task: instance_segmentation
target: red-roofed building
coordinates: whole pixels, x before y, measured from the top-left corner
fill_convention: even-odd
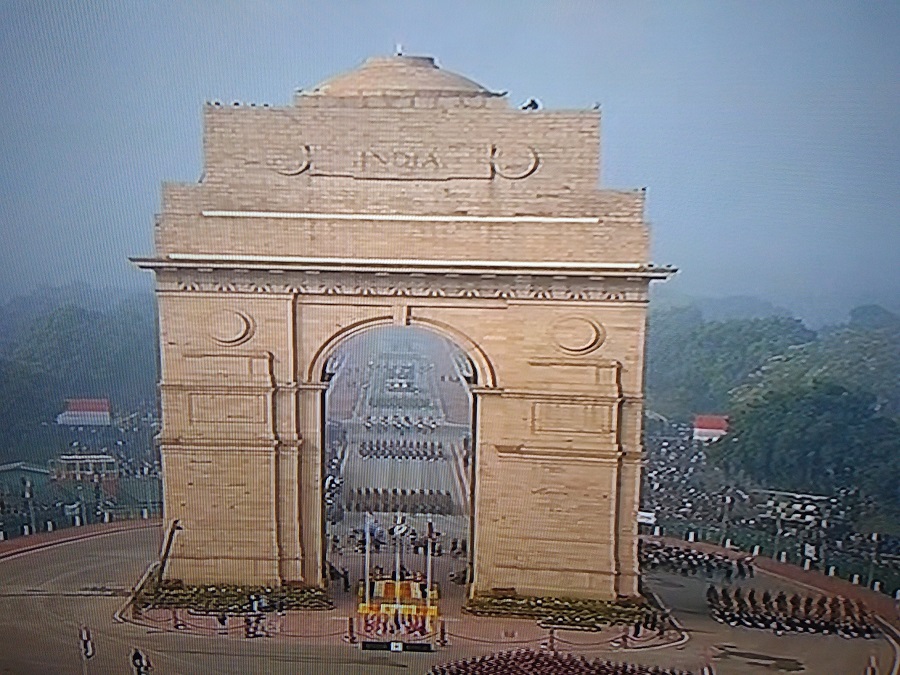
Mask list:
[[[65,411],[56,417],[56,423],[60,425],[75,426],[107,426],[111,424],[111,407],[108,399],[67,399]]]
[[[728,432],[728,417],[717,415],[696,415],[694,423],[693,439],[706,442],[718,440]]]

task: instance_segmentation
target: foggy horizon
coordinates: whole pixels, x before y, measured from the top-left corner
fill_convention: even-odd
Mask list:
[[[153,222],[163,181],[197,182],[201,169],[203,103],[212,100],[289,106],[294,92],[351,69],[370,56],[389,54],[399,42],[405,53],[435,56],[439,65],[507,95],[513,107],[534,96],[548,109],[602,107],[602,186],[612,188],[648,187],[647,214],[653,241],[652,261],[681,269],[660,295],[703,297],[751,296],[785,308],[815,325],[843,321],[853,306],[876,303],[900,312],[900,273],[894,259],[900,243],[896,181],[900,167],[900,90],[896,86],[900,49],[894,38],[900,25],[900,7],[819,3],[717,5],[712,3],[524,4],[512,15],[498,5],[424,8],[412,4],[357,6],[352,13],[312,4],[221,5],[168,3],[151,6],[92,3],[80,6],[7,4],[0,11],[6,28],[0,41],[0,72],[7,91],[0,116],[5,163],[0,179],[5,258],[0,277],[0,302],[42,287],[82,282],[98,288],[150,289],[152,276],[133,267],[127,257],[152,253]]]

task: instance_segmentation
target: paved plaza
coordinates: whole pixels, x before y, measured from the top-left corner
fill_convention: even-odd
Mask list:
[[[114,619],[127,600],[127,590],[157,556],[162,535],[160,528],[149,528],[64,544],[0,561],[3,584],[0,596],[0,674],[82,673],[78,628],[83,624],[89,626],[97,653],[88,663],[88,673],[130,673],[130,653],[138,646],[154,665],[153,675],[263,672],[276,673],[425,673],[435,664],[470,656],[523,647],[537,649],[548,641],[549,633],[527,620],[476,619],[448,609],[448,646],[430,654],[394,654],[362,651],[344,641],[350,596],[336,595],[338,608],[329,612],[289,613],[279,621],[273,617],[268,637],[246,639],[239,618],[231,618],[234,627],[221,636],[212,623],[184,614],[185,627],[177,630],[169,619],[148,626]],[[687,638],[664,648],[622,649],[619,628],[588,634],[559,630],[555,637],[559,651],[631,662],[679,667],[697,672],[708,657],[720,674],[805,673],[812,675],[861,675],[871,654],[878,658],[881,674],[890,673],[893,651],[887,640],[847,640],[832,636],[800,635],[775,636],[768,632],[732,628],[715,623],[705,610],[705,581],[668,574],[653,574],[647,584],[672,608],[675,618],[687,631]],[[758,575],[754,583],[771,588],[779,581]]]

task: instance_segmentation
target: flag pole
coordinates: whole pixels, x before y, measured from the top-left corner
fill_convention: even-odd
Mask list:
[[[371,557],[371,545],[370,520],[370,514],[367,512],[365,516],[365,564],[364,582],[365,584],[364,595],[366,607],[366,611],[368,614],[370,601],[370,579]]]
[[[396,522],[394,533],[395,547],[395,604],[399,609],[400,599],[400,543],[401,539],[397,531],[397,527],[400,519],[398,514]]]
[[[431,619],[430,612],[432,592],[432,558],[433,536],[433,521],[429,519],[427,525],[426,570],[426,627],[429,631],[431,627]]]

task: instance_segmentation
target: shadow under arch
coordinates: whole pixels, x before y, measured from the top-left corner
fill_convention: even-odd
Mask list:
[[[476,374],[476,380],[473,384],[477,386],[492,389],[497,387],[496,371],[490,359],[476,342],[450,324],[430,319],[423,319],[410,317],[408,326],[421,328],[440,335],[459,347],[467,356],[472,363]],[[371,329],[397,325],[393,316],[386,315],[355,322],[335,332],[320,346],[311,360],[306,375],[307,382],[322,382],[325,378],[325,369],[329,358],[343,342]]]

